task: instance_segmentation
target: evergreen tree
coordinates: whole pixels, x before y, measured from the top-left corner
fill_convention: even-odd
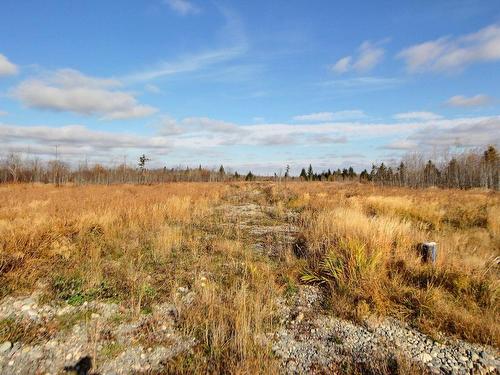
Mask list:
[[[438,169],[437,168],[430,159],[424,169],[424,183],[428,186],[432,186],[437,185],[438,179],[440,174]]]
[[[313,176],[314,174],[313,169],[311,164],[310,164],[308,169],[307,176],[308,180],[311,181],[313,180]]]
[[[249,171],[245,178],[245,181],[252,181],[256,178],[255,177],[252,173],[253,172]]]
[[[354,179],[356,177],[356,173],[355,173],[353,168],[351,165],[348,170],[348,175],[349,179]]]
[[[397,169],[397,173],[399,182],[400,187],[401,186],[405,185],[407,176],[406,178],[407,173],[405,164],[402,161]]]
[[[307,174],[305,168],[302,168],[300,175],[300,178],[304,180],[308,179],[307,178]]]
[[[497,151],[494,146],[489,146],[487,150],[484,152],[483,157],[481,162],[482,166],[482,173],[481,184],[486,187],[491,188],[498,188],[500,184],[500,171],[500,157]]]
[[[345,167],[342,171],[342,180],[345,180],[347,178],[348,174],[348,171]]]
[[[366,169],[364,169],[360,174],[360,181],[366,181],[370,180],[370,177]]]

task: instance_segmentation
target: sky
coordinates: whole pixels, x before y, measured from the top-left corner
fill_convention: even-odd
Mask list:
[[[282,173],[289,164],[294,174],[310,164],[317,170],[353,167],[358,171],[379,162],[395,163],[403,155],[417,151],[432,156],[500,143],[500,2],[496,0],[345,1],[323,0],[232,0],[43,0],[2,0],[0,7],[0,157],[13,152],[46,160],[54,159],[56,150],[60,159],[77,166],[79,162],[135,165],[140,154],[149,156],[151,166],[220,166],[241,172]]]

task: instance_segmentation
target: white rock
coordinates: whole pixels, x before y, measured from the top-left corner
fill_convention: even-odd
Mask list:
[[[424,352],[424,353],[419,354],[416,358],[418,360],[424,363],[426,363],[432,361],[433,357],[429,354]]]
[[[3,342],[5,343],[0,344],[0,354],[2,354],[8,352],[12,347],[12,343],[9,341]]]

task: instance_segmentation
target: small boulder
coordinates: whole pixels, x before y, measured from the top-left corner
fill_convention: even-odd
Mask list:
[[[12,347],[12,343],[9,341],[7,341],[0,344],[0,354],[2,354],[6,353],[10,351]]]
[[[429,354],[424,352],[416,356],[416,358],[417,360],[422,362],[425,363],[429,362],[433,360],[433,357]]]

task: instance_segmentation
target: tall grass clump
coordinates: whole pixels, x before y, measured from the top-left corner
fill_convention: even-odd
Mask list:
[[[473,341],[497,345],[500,341],[500,326],[496,320],[500,306],[499,295],[499,278],[497,237],[496,204],[485,207],[489,202],[482,197],[474,198],[483,204],[475,208],[463,201],[450,202],[444,193],[442,197],[437,194],[429,200],[428,210],[437,209],[437,213],[427,214],[419,196],[409,200],[406,196],[366,196],[362,194],[338,201],[337,206],[307,206],[301,216],[302,235],[305,240],[307,266],[301,277],[302,282],[320,284],[331,297],[330,307],[337,313],[349,318],[360,319],[369,314],[391,315],[406,321],[432,334],[442,331]],[[439,258],[435,264],[423,264],[417,244],[435,239],[439,244]]]

